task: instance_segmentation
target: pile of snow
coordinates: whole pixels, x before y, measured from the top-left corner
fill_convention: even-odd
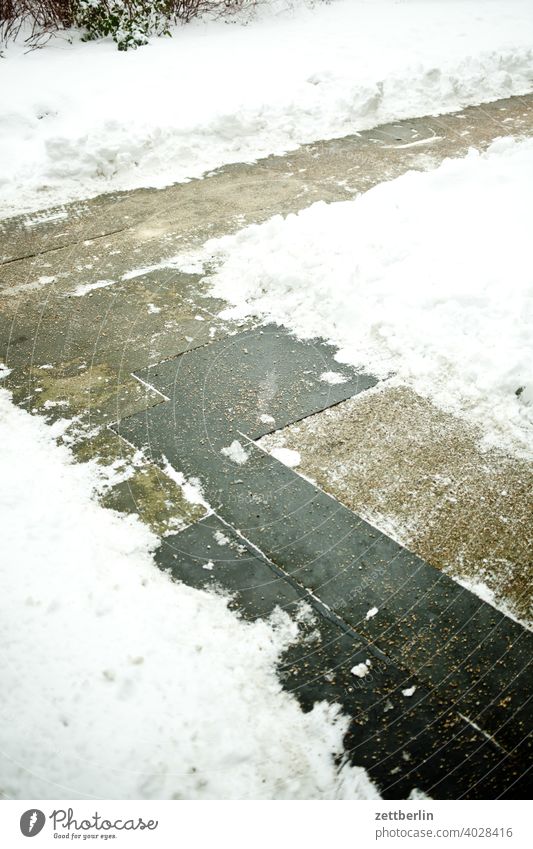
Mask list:
[[[357,677],[362,678],[369,674],[371,664],[370,660],[366,660],[365,662],[361,662],[357,664],[351,669],[351,673]]]
[[[238,440],[234,440],[230,446],[222,447],[221,453],[233,462],[239,465],[243,465],[248,460],[249,454]]]
[[[249,161],[265,155],[294,149],[301,143],[347,135],[392,120],[452,111],[464,106],[531,91],[533,68],[533,4],[528,0],[338,0],[309,7],[301,3],[283,13],[269,13],[266,3],[256,19],[242,26],[221,21],[199,22],[175,29],[173,39],[156,39],[142,49],[121,54],[111,42],[85,43],[54,39],[42,49],[28,54],[24,43],[9,46],[0,62],[1,111],[0,116],[0,212],[7,215],[116,189],[164,185],[200,175],[225,163]]]
[[[284,324],[303,337],[324,336],[339,347],[338,359],[384,377],[390,373],[441,407],[480,425],[487,444],[497,444],[526,457],[533,453],[533,266],[531,262],[531,199],[533,191],[533,140],[499,139],[483,154],[472,151],[464,159],[448,160],[433,172],[410,172],[393,181],[382,184],[351,201],[331,204],[317,203],[297,215],[277,216],[261,225],[250,226],[233,236],[207,242],[197,260],[218,266],[213,278],[213,292],[237,306],[225,313],[240,317],[253,313]]]
[[[270,622],[244,623],[228,610],[224,599],[177,584],[155,567],[151,554],[157,540],[137,520],[100,507],[91,497],[96,483],[91,465],[73,465],[68,450],[55,444],[48,425],[13,406],[6,391],[0,389],[0,443],[2,536],[0,640],[2,644],[0,730],[2,793],[9,798],[80,798],[378,798],[363,769],[334,767],[332,753],[340,751],[347,721],[335,707],[322,703],[304,715],[293,697],[282,690],[273,669],[281,651],[297,635],[298,625],[281,612]]]

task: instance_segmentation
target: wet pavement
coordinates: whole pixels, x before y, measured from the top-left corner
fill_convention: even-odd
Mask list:
[[[432,726],[445,715],[469,724],[484,752],[486,774],[493,758],[506,760],[490,783],[494,795],[509,793],[530,760],[529,663],[533,642],[531,634],[384,534],[260,448],[254,441],[290,421],[298,422],[349,397],[365,397],[376,380],[335,364],[334,351],[319,341],[302,343],[277,327],[263,326],[214,342],[142,371],[138,376],[165,398],[158,404],[119,421],[115,430],[157,464],[171,466],[198,480],[217,521],[211,516],[165,543],[159,561],[181,579],[199,586],[213,585],[239,594],[240,608],[264,617],[276,603],[291,609],[298,598],[314,607],[318,614],[337,627],[337,638],[352,642],[349,656],[365,668],[351,674],[373,689],[365,679],[385,665],[397,685],[386,692],[393,707],[402,712],[403,729],[414,737],[420,732],[416,709],[409,720],[403,713],[406,698],[413,707],[421,701],[431,715],[424,752],[432,751]],[[371,725],[375,763],[362,743],[360,729],[352,725],[353,746],[362,764],[383,788],[389,779],[380,767],[389,760],[391,742],[387,728]],[[467,796],[476,795],[470,763],[462,766],[454,728],[452,738],[446,737],[445,769],[461,779]],[[331,666],[319,635],[320,650],[307,670],[315,682],[329,673]],[[333,386],[322,378],[336,367],[342,369],[344,381]],[[220,546],[215,537],[227,527],[234,541]],[[434,775],[440,794],[448,792],[442,776]],[[357,652],[367,653],[362,662]]]

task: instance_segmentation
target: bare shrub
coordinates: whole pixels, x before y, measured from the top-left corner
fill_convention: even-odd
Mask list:
[[[75,0],[32,0],[0,0],[0,40],[5,41],[15,37],[22,27],[29,30],[28,42],[41,35],[50,34],[74,25],[74,12]]]

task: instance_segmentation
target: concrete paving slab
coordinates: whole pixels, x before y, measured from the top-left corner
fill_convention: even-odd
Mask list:
[[[298,622],[300,637],[280,659],[279,674],[285,688],[295,695],[304,709],[311,709],[314,703],[326,699],[339,705],[353,718],[346,738],[346,757],[365,767],[385,798],[406,798],[414,787],[431,787],[438,798],[490,798],[505,793],[513,796],[513,787],[522,787],[523,765],[513,756],[501,751],[489,743],[481,732],[447,707],[416,678],[409,677],[372,646],[331,616],[319,602],[281,572],[216,515],[211,515],[181,533],[167,537],[156,555],[160,567],[191,586],[231,594],[230,606],[247,619],[265,618],[279,609],[290,614]],[[406,699],[401,691],[415,680],[417,689],[412,698]],[[357,677],[352,672],[360,663],[369,670],[364,677]]]
[[[144,190],[110,195],[0,222],[0,357],[12,371],[7,383],[17,402],[54,420],[60,417],[77,420],[70,433],[75,440],[112,421],[158,402],[159,397],[141,388],[130,372],[240,329],[216,318],[222,304],[210,298],[201,277],[164,270],[123,279],[133,269],[149,266],[214,236],[228,234],[253,221],[262,221],[273,214],[295,212],[316,200],[343,200],[408,170],[430,168],[447,156],[463,155],[471,145],[484,149],[498,134],[533,134],[533,95],[470,108],[452,115],[401,122],[349,137],[307,145],[285,156],[269,157],[255,164],[235,165],[217,170],[205,178],[159,190]]]
[[[407,388],[385,385],[260,441],[265,450],[283,446],[301,453],[300,471],[356,513],[437,568],[473,584],[484,582],[498,603],[525,622],[531,622],[531,586],[533,582],[533,469],[530,463],[480,446],[480,432],[459,419],[442,411]]]
[[[497,135],[533,135],[533,95],[468,109],[455,115],[401,122],[352,137],[308,145],[288,155],[221,169],[204,179],[158,191],[147,190],[105,196],[38,214],[11,219],[0,223],[0,356],[13,371],[7,380],[17,402],[51,419],[74,418],[69,437],[82,458],[95,457],[105,465],[125,455],[124,442],[107,440],[103,426],[135,413],[145,425],[167,415],[161,396],[132,377],[131,372],[241,331],[242,327],[216,318],[222,304],[210,298],[201,277],[164,270],[128,277],[130,270],[157,264],[169,256],[277,213],[296,212],[316,200],[343,200],[408,170],[432,168],[447,156],[463,155],[471,145],[483,150]],[[439,631],[428,620],[422,629],[408,606],[410,590],[398,595],[402,623],[395,643],[386,630],[375,634],[377,619],[366,623],[367,587],[374,583],[379,591],[383,574],[379,562],[365,572],[370,584],[353,572],[352,600],[355,619],[366,621],[357,636],[345,621],[320,615],[318,622],[323,644],[320,663],[330,671],[319,677],[304,645],[293,647],[282,673],[286,685],[296,690],[303,704],[328,696],[345,705],[355,720],[348,739],[356,763],[380,760],[374,771],[386,793],[401,796],[411,780],[437,797],[467,794],[488,798],[524,787],[520,758],[508,753],[525,728],[525,718],[517,715],[527,683],[523,671],[515,688],[498,668],[487,691],[480,666],[468,661],[467,675],[473,676],[484,701],[473,699],[459,706],[442,696],[443,663],[437,661],[437,671],[415,677],[417,690],[389,728],[385,748],[372,750],[377,700],[367,702],[371,735],[361,736],[360,696],[348,667],[355,643],[365,645],[391,669],[408,670],[426,664]],[[235,522],[249,534],[265,526],[278,557],[267,565],[278,576],[283,565],[298,599],[312,584],[296,586],[293,572],[308,569],[316,576],[316,588],[334,587],[327,568],[345,569],[349,535],[338,522],[338,503],[311,543],[319,545],[323,570],[302,550],[291,550],[292,531],[309,523],[316,527],[318,514],[324,509],[323,493],[250,445],[251,478],[232,478],[231,490],[223,473],[209,482],[210,495],[235,510]],[[158,534],[165,534],[200,517],[184,500],[178,487],[154,465],[135,466],[130,453],[124,462],[131,476],[106,494],[110,505],[139,513]],[[475,606],[465,609],[476,627],[493,630],[492,647],[481,663],[509,646],[510,671],[521,665],[516,636]],[[476,510],[471,497],[480,478],[466,482],[461,531],[467,534],[471,516]],[[414,595],[415,612],[438,617],[451,597],[444,593],[436,607],[428,608],[426,594]],[[454,630],[462,621],[454,607],[447,624],[454,651],[466,649]],[[271,399],[272,381],[267,378],[261,390],[251,392],[257,409]],[[369,549],[383,537],[360,520],[350,534],[370,533]],[[399,753],[409,736],[415,749],[415,771]],[[481,712],[481,727],[499,727],[499,740],[487,739],[473,725]],[[512,520],[502,548],[507,552],[514,533],[519,548],[520,523]],[[451,586],[424,566],[428,589]],[[437,519],[428,532],[429,549],[417,548],[425,559],[441,521]],[[403,714],[410,709],[421,728],[417,736],[409,719],[403,731]],[[272,528],[261,523],[269,504],[277,509]],[[398,558],[407,570],[420,561],[406,553]],[[398,589],[398,574],[391,571],[391,582],[383,597]],[[201,521],[180,534],[195,540]],[[389,439],[401,449],[402,433],[395,429]],[[249,436],[259,437],[272,426],[251,428]],[[237,414],[249,405],[250,395],[236,402]],[[426,649],[417,643],[422,630],[429,633]],[[512,568],[512,584],[520,587],[520,570]],[[462,457],[461,435],[451,447]],[[300,499],[296,513],[283,506]],[[380,652],[371,644],[381,639],[386,650]],[[386,550],[382,564],[397,559]],[[248,605],[242,591],[235,604]],[[504,686],[496,703],[489,696]],[[428,451],[428,475],[435,460]],[[240,569],[232,569],[231,581],[241,575]],[[516,503],[519,483],[515,483],[512,499]],[[424,703],[436,699],[425,715]],[[416,490],[415,459],[411,481]],[[418,530],[424,535],[424,513]],[[422,474],[421,501],[426,497]],[[494,544],[502,537],[495,528]],[[267,494],[265,481],[274,482]]]
[[[231,527],[214,514],[210,514],[185,531],[166,537],[155,556],[159,567],[170,572],[174,578],[196,588],[222,592],[226,596],[230,595],[229,607],[246,619],[268,618],[277,608],[298,619],[298,610],[301,603],[309,601],[306,593],[286,580],[284,573],[278,572]]]
[[[135,373],[146,385],[174,400],[174,417],[185,450],[200,439],[208,451],[215,452],[227,446],[228,438],[245,434],[249,438],[254,439],[362,392],[377,383],[376,378],[341,365],[334,360],[335,349],[319,340],[300,341],[283,329],[274,325],[263,325],[206,346],[200,346],[182,355]],[[342,377],[338,384],[332,384],[323,376],[334,370]]]
[[[109,429],[101,429],[93,436],[82,438],[72,445],[74,455],[80,462],[95,461],[101,466],[106,482],[102,489],[99,499],[103,506],[125,513],[134,514],[156,534],[164,538],[168,535],[184,529],[205,516],[207,510],[201,504],[193,503],[186,499],[180,486],[160,469],[148,461]]]
[[[207,499],[218,514],[301,588],[308,590],[361,637],[443,696],[446,702],[471,719],[482,714],[483,730],[508,752],[523,746],[531,725],[527,715],[528,687],[524,672],[531,658],[532,635],[433,568],[246,439],[256,437],[291,418],[298,420],[310,414],[312,406],[338,403],[345,393],[365,390],[358,377],[316,393],[322,372],[331,370],[333,352],[325,346],[299,342],[280,330],[259,328],[191,352],[143,372],[143,379],[168,397],[169,401],[118,422],[117,431],[157,462],[168,462],[188,475],[199,478]],[[227,451],[237,437],[242,439],[238,453]],[[264,385],[269,386],[268,404],[264,404]],[[261,422],[263,414],[271,416],[275,421]]]
[[[238,331],[247,323],[222,321],[214,314],[225,305],[206,294],[196,277],[167,270],[98,288],[78,298],[68,281],[61,282],[40,298],[34,294],[22,303],[6,298],[7,306],[0,314],[0,360],[10,364],[12,372],[4,383],[13,392],[16,402],[33,410],[46,413],[50,417],[76,418],[78,430],[101,426],[160,400],[160,396],[146,389],[130,375],[134,369]]]
[[[209,236],[223,235],[253,221],[262,221],[274,214],[294,212],[318,200],[342,200],[411,169],[422,170],[436,165],[446,157],[464,155],[471,146],[482,150],[500,135],[533,135],[533,94],[467,108],[453,114],[400,121],[350,136],[304,145],[289,154],[265,158],[256,163],[231,165],[212,172],[203,179],[190,181],[159,190],[147,189],[112,194],[35,213],[0,221],[0,262],[43,257],[55,268],[91,261],[95,253],[101,256],[110,248],[149,264],[192,244],[199,244]]]

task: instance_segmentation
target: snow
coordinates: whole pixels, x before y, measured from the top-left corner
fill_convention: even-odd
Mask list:
[[[497,598],[495,593],[485,582],[482,577],[462,576],[453,575],[455,581],[485,602],[501,612],[508,617],[524,627],[532,631],[533,625],[531,618],[523,617],[518,617],[510,604],[506,603],[505,599],[500,597]]]
[[[355,676],[361,678],[365,677],[369,673],[371,664],[369,660],[364,661],[366,662],[361,662],[352,667],[350,671]]]
[[[228,545],[230,541],[229,537],[222,532],[218,530],[214,532],[214,537],[217,544],[222,547]]]
[[[408,799],[412,801],[428,801],[433,799],[431,797],[419,789],[414,787],[409,795]]]
[[[230,446],[224,447],[221,449],[221,453],[233,462],[239,465],[245,464],[249,456],[247,452],[238,440],[234,440]]]
[[[298,451],[284,447],[273,447],[268,451],[273,457],[285,465],[294,468],[300,464],[301,460],[301,456]]]
[[[329,371],[327,372],[323,372],[320,376],[321,380],[328,383],[332,385],[336,385],[341,384],[347,381],[347,377],[341,373],[333,371]]]
[[[340,348],[337,358],[383,378],[393,372],[396,382],[409,386],[441,407],[481,427],[483,445],[497,445],[519,456],[532,457],[533,393],[532,375],[533,351],[533,269],[530,259],[530,205],[533,186],[533,141],[504,138],[493,143],[485,154],[471,150],[465,158],[447,160],[431,172],[411,172],[376,187],[350,201],[328,204],[321,202],[285,219],[278,215],[263,224],[249,226],[235,235],[207,242],[200,254],[214,271],[212,291],[236,306],[222,315],[236,317],[255,314],[285,325],[302,338],[324,337]]]
[[[68,407],[68,400],[55,400],[47,399],[42,406],[44,410],[48,410],[53,409],[59,407]]]
[[[529,0],[337,0],[310,8],[304,2],[282,12],[264,6],[254,19],[229,24],[220,20],[202,21],[175,28],[171,39],[155,39],[144,48],[121,54],[110,41],[83,43],[78,39],[53,39],[43,49],[27,53],[24,41],[8,46],[0,63],[1,110],[0,119],[0,213],[5,215],[34,210],[109,191],[144,186],[161,186],[202,175],[226,163],[250,161],[269,154],[286,152],[305,142],[343,136],[394,120],[441,113],[531,90],[533,5]],[[66,217],[67,212],[60,209],[52,215]]]
[[[91,292],[98,289],[107,287],[112,285],[116,282],[112,280],[100,280],[89,284],[83,284],[77,287],[71,294],[72,297],[82,297]]]
[[[75,465],[67,448],[56,444],[46,423],[13,406],[6,391],[0,389],[0,441],[2,538],[0,639],[2,643],[0,738],[2,792],[8,798],[324,798],[378,798],[363,769],[335,766],[332,754],[340,751],[348,722],[334,705],[316,704],[311,712],[302,712],[293,696],[282,690],[273,670],[282,649],[297,637],[298,624],[279,609],[269,622],[245,623],[228,609],[225,599],[175,583],[155,566],[151,554],[158,541],[134,516],[124,517],[97,504],[92,496],[97,484],[91,464]]]
[[[210,510],[209,504],[206,501],[203,493],[200,481],[196,478],[186,479],[183,473],[176,471],[169,462],[165,455],[163,455],[163,469],[166,475],[180,487],[185,498],[190,504],[203,506]]]
[[[30,228],[47,223],[63,220],[68,218],[68,213],[65,211],[57,211],[49,213],[45,212],[31,218],[27,218],[24,223],[25,228]]]

